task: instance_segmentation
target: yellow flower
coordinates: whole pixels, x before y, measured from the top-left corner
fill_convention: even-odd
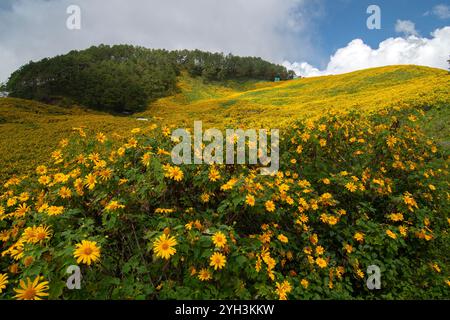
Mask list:
[[[19,300],[40,300],[44,297],[50,295],[46,292],[49,288],[47,281],[39,282],[42,278],[38,276],[32,282],[30,278],[27,278],[27,282],[20,280],[19,284],[19,288],[13,288],[16,293],[15,298]]]
[[[395,222],[402,221],[403,221],[404,217],[403,218],[403,214],[399,213],[393,213],[389,215],[389,219]]]
[[[51,234],[51,232],[48,226],[32,226],[34,227],[29,227],[24,230],[22,237],[23,241],[27,242],[28,243],[38,243],[50,238]]]
[[[54,178],[54,182],[57,183],[64,183],[68,181],[69,177],[69,176],[63,173],[56,173],[53,178]]]
[[[208,269],[204,268],[203,268],[198,272],[198,276],[199,280],[203,281],[207,281],[211,279],[212,278],[211,274]]]
[[[325,268],[327,265],[327,261],[324,259],[320,257],[318,257],[315,261],[317,265],[321,268]]]
[[[254,196],[249,194],[249,195],[246,196],[246,202],[245,200],[246,204],[248,204],[250,206],[254,206],[255,204],[255,200]]]
[[[17,201],[18,200],[14,197],[15,198],[9,198],[7,201],[7,206],[10,207],[16,205]]]
[[[352,245],[348,244],[346,244],[345,243],[344,248],[348,254],[349,254],[353,252],[353,248]]]
[[[7,284],[9,283],[7,274],[0,274],[0,292],[1,294],[4,289],[5,289]]]
[[[399,231],[402,236],[405,237],[407,236],[407,232],[408,228],[404,226],[399,226]]]
[[[355,232],[354,239],[359,242],[363,242],[364,240],[364,233],[358,232],[356,234]]]
[[[345,188],[351,192],[355,192],[357,190],[357,186],[352,182],[348,182],[345,186]]]
[[[441,272],[441,269],[437,263],[434,263],[432,266],[435,271],[439,273]]]
[[[24,204],[20,204],[15,211],[14,214],[17,217],[21,217],[25,216],[25,215],[30,209],[30,207],[26,205],[28,204],[22,203]]]
[[[323,180],[322,178],[322,182],[326,185],[329,185],[331,183],[329,179],[328,178],[324,178]]]
[[[151,154],[147,152],[147,153],[144,154],[141,158],[141,160],[142,164],[146,166],[147,168],[150,164]]]
[[[290,284],[287,280],[286,280],[281,283],[276,282],[276,290],[275,290],[278,295],[280,300],[287,300],[287,294],[291,292],[292,288]]]
[[[319,143],[321,147],[325,147],[327,143],[328,142],[324,139],[320,139],[319,142]]]
[[[104,134],[100,132],[96,134],[96,140],[101,143],[103,144],[107,139],[105,134]]]
[[[183,179],[184,175],[183,171],[178,167],[176,166],[173,167],[169,165],[166,165],[163,167],[165,172],[165,177],[176,181],[180,181]]]
[[[85,184],[88,188],[90,190],[94,189],[97,182],[96,177],[91,173],[90,173],[86,176],[85,180]]]
[[[43,175],[47,173],[47,169],[46,166],[42,165],[38,166],[36,169],[36,173],[39,175]]]
[[[226,262],[226,259],[224,255],[220,253],[216,252],[210,257],[210,266],[214,267],[214,270],[221,269],[225,266]]]
[[[390,230],[386,230],[386,233],[390,238],[395,239],[397,238],[397,235]]]
[[[277,237],[279,241],[281,241],[283,243],[288,243],[288,239],[285,235],[281,234],[279,235],[277,236],[279,237]]]
[[[100,247],[98,247],[96,242],[92,241],[84,240],[81,241],[83,242],[76,244],[76,248],[74,251],[74,256],[77,260],[77,263],[83,263],[89,265],[93,262],[99,261],[100,257]]]
[[[206,203],[210,201],[210,195],[207,193],[203,193],[200,197],[201,201],[204,203]]]
[[[62,206],[49,206],[47,210],[47,214],[50,216],[54,216],[62,214],[64,210],[64,207]]]
[[[316,254],[318,255],[322,255],[324,252],[325,251],[323,247],[321,246],[317,246],[315,250]]]
[[[226,245],[227,241],[226,237],[225,236],[222,232],[217,232],[212,236],[212,240],[214,244],[217,248],[222,248]]]
[[[361,269],[357,269],[356,274],[357,272],[358,277],[363,278],[364,278],[364,273]]]
[[[409,192],[405,192],[404,196],[403,197],[404,202],[408,207],[409,210],[413,212],[415,210],[412,208],[418,208],[418,206],[415,200]]]
[[[300,283],[305,289],[308,288],[309,284],[309,281],[305,279],[302,279]]]
[[[265,207],[268,212],[274,212],[275,210],[275,205],[273,201],[270,200],[265,202]]]
[[[39,177],[38,182],[43,185],[47,185],[51,182],[51,178],[49,176],[43,175]]]
[[[211,167],[209,174],[209,180],[213,182],[214,182],[220,179],[221,177],[220,173],[219,172],[215,167]]]
[[[64,187],[61,188],[58,193],[59,194],[61,198],[65,199],[66,198],[70,198],[72,195],[72,193],[70,189],[64,186]]]
[[[176,249],[173,247],[177,245],[177,243],[176,238],[172,236],[167,236],[166,234],[162,234],[153,244],[153,249],[156,254],[156,256],[167,260],[173,255],[176,253]]]
[[[397,142],[397,138],[394,138],[396,137],[390,135],[386,140],[386,142],[389,148],[395,147],[394,146]]]
[[[125,205],[119,203],[118,201],[114,200],[110,202],[109,203],[109,204],[105,206],[105,210],[108,211],[113,211],[119,209],[125,208]]]

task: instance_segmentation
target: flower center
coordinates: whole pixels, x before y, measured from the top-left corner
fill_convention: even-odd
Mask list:
[[[34,298],[36,295],[36,290],[34,288],[30,287],[31,288],[27,288],[23,294],[24,299],[30,300]]]

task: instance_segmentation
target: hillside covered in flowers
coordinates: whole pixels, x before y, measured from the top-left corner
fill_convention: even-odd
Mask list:
[[[76,126],[56,144],[46,163],[37,165],[32,172],[8,177],[0,188],[0,299],[333,299],[413,299],[448,298],[450,289],[449,262],[449,149],[429,137],[424,124],[430,122],[430,113],[438,111],[448,115],[448,94],[447,102],[411,107],[401,106],[370,111],[334,111],[313,120],[297,120],[281,131],[280,172],[271,176],[258,175],[257,166],[203,165],[173,165],[170,156],[172,127],[152,121],[119,135]],[[67,267],[79,264],[82,276],[81,290],[71,290],[66,287]],[[366,285],[367,269],[372,264],[381,269],[381,290],[369,290]]]

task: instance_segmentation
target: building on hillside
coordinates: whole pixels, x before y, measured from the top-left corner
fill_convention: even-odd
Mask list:
[[[7,97],[8,97],[8,92],[4,91],[0,91],[0,98]]]
[[[274,82],[278,82],[281,81],[281,78],[278,74],[276,77],[275,75]]]

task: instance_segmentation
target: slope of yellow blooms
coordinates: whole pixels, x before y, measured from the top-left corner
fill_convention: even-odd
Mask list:
[[[190,126],[194,120],[200,120],[214,127],[263,127],[286,126],[294,119],[316,117],[333,110],[344,111],[353,109],[371,111],[392,106],[430,106],[440,104],[450,104],[450,78],[447,71],[419,66],[390,66],[365,70],[341,75],[310,78],[274,83],[259,83],[245,91],[238,91],[230,92],[230,88],[220,87],[212,94],[201,96],[197,94],[197,90],[203,90],[205,86],[194,86],[186,84],[182,87],[177,99],[171,97],[161,99],[151,105],[144,115],[158,116],[165,123]],[[197,99],[185,99],[195,95]]]
[[[49,154],[47,165],[39,164],[31,175],[9,177],[0,188],[0,299],[353,299],[445,299],[450,285],[449,252],[450,201],[448,171],[449,155],[421,131],[420,124],[428,120],[424,109],[408,107],[365,112],[330,113],[313,121],[296,121],[281,138],[280,171],[274,176],[260,176],[256,166],[194,165],[175,166],[171,163],[170,152],[175,143],[170,140],[170,128],[151,122],[124,132],[128,124],[124,122],[121,136],[74,127]],[[66,288],[67,268],[79,264],[83,276],[80,291]],[[375,265],[381,269],[382,290],[371,291],[367,286],[367,267]]]

